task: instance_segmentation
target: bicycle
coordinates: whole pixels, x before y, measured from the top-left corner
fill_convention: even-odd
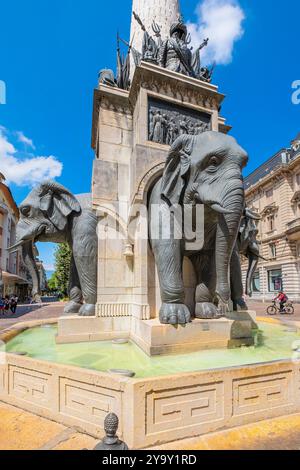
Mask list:
[[[273,304],[273,305],[268,307],[267,310],[267,314],[269,315],[284,314],[289,315],[293,315],[294,313],[294,307],[292,302],[290,301],[287,302],[281,312],[280,307],[277,306],[277,303],[274,299]]]

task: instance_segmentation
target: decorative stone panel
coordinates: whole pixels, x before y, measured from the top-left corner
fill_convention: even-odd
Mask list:
[[[51,375],[47,373],[41,372],[38,370],[9,365],[9,394],[14,397],[44,408],[51,408],[51,384],[50,386]]]
[[[194,427],[200,424],[217,421],[224,418],[224,386],[221,381],[216,383],[195,385],[188,387],[169,389],[158,391],[153,391],[146,395],[146,414],[147,418],[146,431],[147,435],[168,431],[178,431],[184,428]]]
[[[281,373],[256,377],[252,377],[234,380],[233,385],[233,415],[236,416],[246,415],[252,413],[256,413],[260,411],[269,411],[274,408],[288,405],[292,403],[292,370]]]
[[[105,422],[104,421],[107,414],[111,412],[119,412],[120,409],[121,397],[120,393],[94,385],[65,378],[60,378],[60,410],[63,414],[83,420],[98,426]]]

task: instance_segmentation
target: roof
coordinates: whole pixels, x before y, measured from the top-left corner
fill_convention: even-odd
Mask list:
[[[0,191],[2,191],[10,206],[14,213],[17,218],[19,217],[19,210],[17,205],[10,190],[8,186],[6,185],[0,180]]]
[[[295,138],[294,138],[292,142],[300,141],[300,131]]]
[[[29,284],[28,280],[25,279],[21,277],[16,274],[9,273],[5,271],[2,271],[3,281],[11,282],[15,282],[19,284]]]
[[[261,165],[244,180],[245,184],[245,189],[247,190],[252,186],[256,184],[262,179],[274,171],[287,162],[283,160],[283,154],[286,155],[287,153],[287,149],[281,149],[280,151],[269,159],[263,164]]]

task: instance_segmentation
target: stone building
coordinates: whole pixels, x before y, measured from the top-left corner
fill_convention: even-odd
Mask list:
[[[260,245],[260,254],[265,259],[260,260],[253,282],[253,298],[265,301],[271,300],[280,289],[284,290],[290,298],[296,301],[300,301],[300,133],[291,143],[291,147],[280,150],[245,179],[247,206],[260,214],[261,220],[258,224],[258,238]],[[245,279],[247,270],[246,260],[243,264],[243,274]]]
[[[20,250],[13,253],[8,253],[8,247],[15,243],[16,231],[16,226],[19,216],[19,212],[11,192],[7,185],[5,183],[5,177],[0,173],[0,276],[0,294],[2,296],[15,294],[22,298],[28,295],[28,290],[30,286],[27,270],[23,262]]]

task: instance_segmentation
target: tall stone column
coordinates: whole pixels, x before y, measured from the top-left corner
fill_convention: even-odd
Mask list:
[[[147,31],[150,33],[152,32],[152,24],[154,20],[161,28],[161,34],[163,39],[167,38],[169,35],[170,26],[177,21],[180,14],[179,0],[133,0],[133,5],[132,10],[138,14],[145,26]],[[142,51],[143,31],[135,19],[132,13],[131,28],[131,42],[133,43],[133,47],[139,51]],[[132,75],[134,68],[134,64],[132,60]]]

